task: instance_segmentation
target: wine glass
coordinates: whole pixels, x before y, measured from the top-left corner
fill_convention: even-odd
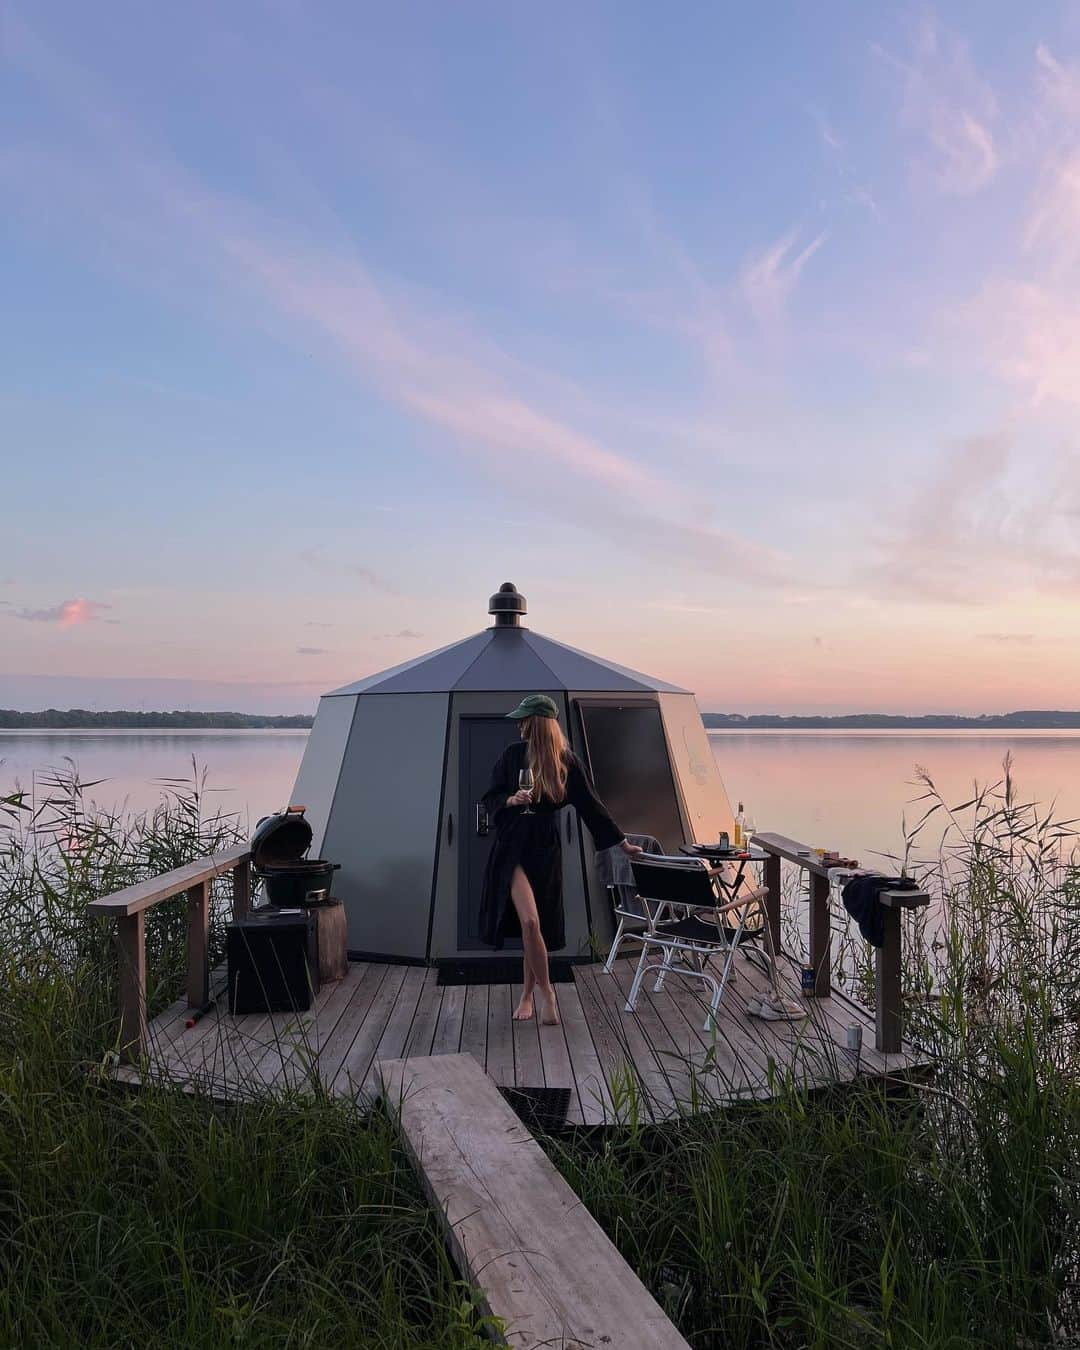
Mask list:
[[[754,846],[750,843],[757,830],[756,823],[752,815],[747,814],[744,821],[743,830],[743,850],[750,852]]]
[[[519,770],[518,781],[519,789],[532,793],[534,785],[534,777],[530,768],[526,767]],[[522,814],[534,814],[529,805],[523,808]]]

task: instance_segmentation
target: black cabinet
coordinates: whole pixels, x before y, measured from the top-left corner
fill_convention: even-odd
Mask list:
[[[227,927],[227,952],[229,1007],[230,1013],[257,1013],[306,1010],[311,1007],[319,988],[317,921],[314,913],[308,909],[292,910],[255,910],[249,918],[229,923]]]

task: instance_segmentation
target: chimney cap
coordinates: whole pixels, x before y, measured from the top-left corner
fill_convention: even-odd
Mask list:
[[[508,581],[503,583],[495,594],[489,600],[489,613],[495,617],[495,627],[519,627],[521,616],[527,613],[526,598],[517,591],[513,583]]]

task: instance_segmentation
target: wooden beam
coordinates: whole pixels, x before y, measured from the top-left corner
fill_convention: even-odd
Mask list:
[[[235,867],[232,874],[233,896],[232,912],[234,921],[239,921],[248,917],[251,909],[251,864],[249,856],[240,861]]]
[[[98,917],[129,917],[191,888],[204,881],[208,881],[231,871],[239,864],[251,858],[248,845],[239,845],[234,848],[190,863],[157,877],[133,885],[111,895],[91,902],[87,905],[87,912]]]
[[[903,1026],[901,980],[901,913],[899,909],[886,907],[883,911],[883,945],[875,950],[876,1024],[875,1044],[878,1051],[884,1053],[898,1053],[902,1047]]]
[[[778,855],[770,853],[768,859],[764,865],[764,880],[769,892],[766,902],[766,909],[772,937],[774,952],[779,953],[781,949],[781,909],[782,863]]]
[[[145,949],[145,921],[143,912],[138,911],[130,916],[122,916],[117,923],[117,940],[119,952],[119,969],[118,974],[120,1029],[120,1052],[123,1058],[137,1064],[143,1057],[147,1048],[146,960]]]
[[[187,986],[188,1005],[192,1008],[203,1008],[209,1000],[209,933],[210,911],[210,880],[204,880],[187,889],[188,949]]]
[[[768,832],[753,835],[752,842],[771,854],[806,868],[811,873],[825,877],[829,869],[809,846],[779,834]]]
[[[894,1054],[901,1052],[903,1036],[902,963],[902,910],[928,906],[930,897],[927,892],[916,890],[883,890],[877,895],[883,910],[883,944],[875,952],[875,1042],[878,1052]]]
[[[814,993],[817,998],[828,998],[831,994],[831,923],[829,903],[830,887],[826,877],[812,870],[810,882],[810,917],[809,930],[810,963],[814,973]]]
[[[559,1347],[572,1350],[609,1345],[614,1350],[690,1350],[685,1341],[476,1062],[468,1054],[382,1061],[380,1070],[386,1104],[396,1114],[405,1143],[438,1216],[461,1274],[481,1292],[488,1311],[504,1329],[492,1337],[519,1350]]]

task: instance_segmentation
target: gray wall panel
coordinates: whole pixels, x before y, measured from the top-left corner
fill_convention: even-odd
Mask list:
[[[329,698],[323,697],[319,703],[289,803],[303,805],[307,807],[307,818],[313,829],[313,839],[309,856],[317,858],[320,854],[356,707],[356,699],[345,697]]]
[[[322,852],[327,859],[341,864],[334,891],[344,903],[348,917],[349,949],[422,959],[425,954],[441,787],[448,694],[372,694],[359,696]]]

